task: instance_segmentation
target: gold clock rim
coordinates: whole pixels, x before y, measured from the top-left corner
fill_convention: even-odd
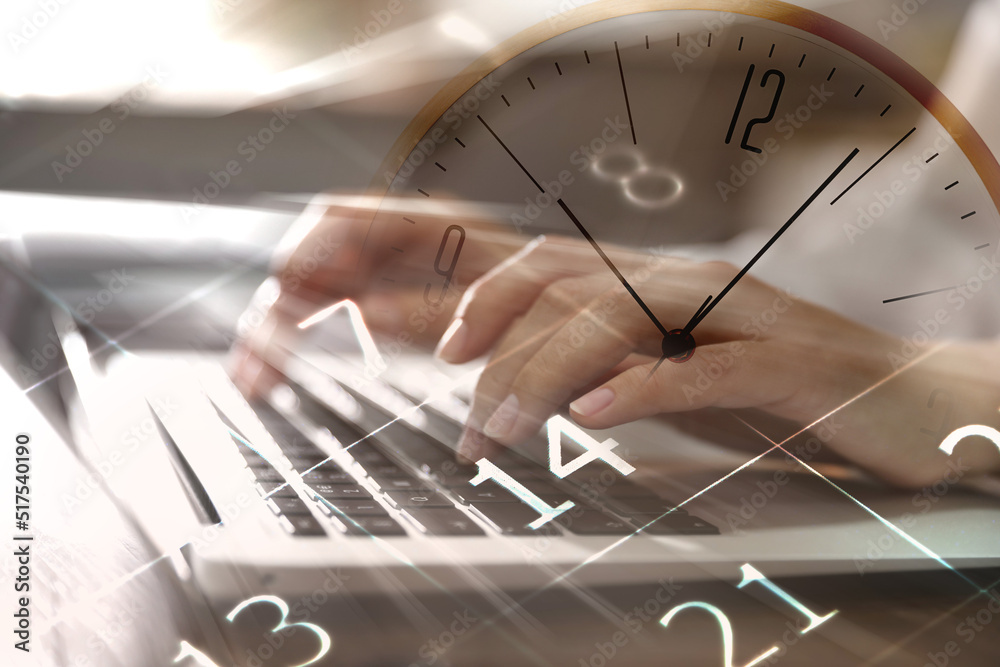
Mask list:
[[[904,88],[943,126],[966,156],[984,184],[996,208],[1000,211],[1000,165],[981,137],[955,105],[929,80],[899,56],[858,31],[820,13],[778,0],[761,0],[757,3],[746,0],[599,0],[561,14],[558,26],[550,20],[542,21],[516,34],[485,53],[449,81],[421,108],[394,143],[371,183],[367,193],[378,201],[387,194],[390,183],[419,142],[443,114],[471,88],[497,68],[531,48],[569,31],[607,19],[648,12],[670,10],[704,10],[726,12],[773,21],[808,32],[834,44],[861,58]]]

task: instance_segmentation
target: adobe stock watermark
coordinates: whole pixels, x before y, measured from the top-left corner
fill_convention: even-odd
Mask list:
[[[341,42],[340,49],[349,63],[355,64],[365,48],[387,28],[396,16],[403,12],[405,7],[403,0],[389,0],[383,8],[374,9],[369,12],[371,19],[362,26],[355,27],[351,43]],[[411,4],[412,0],[406,0],[405,5]]]
[[[690,406],[707,391],[731,369],[735,366],[738,360],[746,351],[744,341],[733,341],[719,350],[712,353],[710,361],[699,366],[694,384],[686,383],[682,387],[682,391]],[[795,305],[794,297],[787,291],[780,291],[769,307],[750,319],[741,326],[741,332],[752,342],[759,340],[777,321]]]
[[[588,480],[579,486],[579,493],[586,500],[592,504],[600,504],[612,487],[625,478],[609,469],[605,469],[599,474],[592,474]],[[543,534],[537,534],[531,545],[524,544],[521,548],[522,554],[528,562],[536,561],[551,548],[554,540],[561,540],[558,536],[550,536]],[[565,523],[573,518],[578,518],[587,508],[578,504],[560,516],[566,518],[559,524],[568,528],[571,522]],[[619,445],[615,450],[623,459],[629,460],[632,454],[627,445]]]
[[[311,593],[302,596],[296,601],[288,603],[287,619],[275,629],[265,634],[264,640],[255,649],[245,648],[245,659],[240,663],[250,667],[263,667],[282,648],[288,639],[293,638],[301,624],[308,623],[315,613],[335,595],[343,591],[352,576],[345,573],[338,567],[324,570],[325,577],[321,585],[315,588]],[[307,626],[305,632],[312,632]]]
[[[95,319],[97,315],[105,310],[126,287],[134,281],[135,277],[122,268],[111,271],[106,286],[77,304],[72,313],[74,319],[89,324]],[[28,356],[29,366],[23,363],[18,363],[17,370],[21,380],[34,382],[38,381],[52,362],[60,357],[61,343],[56,332],[50,331],[47,336],[48,341],[32,350]]]
[[[391,193],[398,190],[402,181],[412,176],[416,168],[428,161],[440,145],[449,139],[448,133],[441,127],[434,127],[419,142],[396,171],[385,170],[383,178]],[[490,74],[476,84],[471,91],[465,94],[442,115],[442,121],[448,123],[450,131],[454,133],[468,120],[475,117],[482,104],[490,98],[501,84],[494,79],[494,74]]]
[[[37,9],[22,17],[18,29],[8,31],[7,36],[8,42],[13,52],[17,53],[44,30],[61,12],[63,7],[69,4],[72,0],[37,0],[36,5]]]
[[[876,25],[884,42],[889,41],[890,37],[908,23],[913,16],[926,4],[927,0],[903,0],[902,2],[893,4],[887,18],[881,18],[876,21]]]
[[[410,663],[409,667],[420,667],[433,665],[439,662],[455,643],[457,639],[474,627],[480,620],[471,610],[467,609],[461,612],[455,611],[452,615],[453,619],[437,637],[422,644],[418,650],[421,660]]]
[[[916,511],[912,513],[905,513],[898,522],[908,531],[915,526],[918,518],[928,513],[971,469],[963,464],[960,458],[951,457],[947,465],[948,469],[937,482],[932,485],[925,487],[911,498],[911,505]],[[904,538],[896,531],[888,529],[875,540],[868,540],[865,559],[855,559],[854,564],[859,574],[863,576],[866,570],[871,569],[876,562],[884,558]]]
[[[720,199],[725,202],[747,184],[781,148],[782,144],[773,137],[768,137],[761,145],[761,153],[746,151],[748,158],[739,163],[730,165],[728,181],[718,180],[716,186]],[[833,90],[828,90],[824,81],[818,88],[814,85],[810,86],[810,93],[804,102],[792,111],[787,113],[775,123],[774,130],[782,136],[782,143],[792,139],[834,95]]]
[[[193,188],[192,204],[181,208],[181,215],[186,222],[197,215],[224,191],[243,170],[245,166],[253,162],[291,123],[297,114],[288,110],[287,105],[280,108],[274,107],[268,121],[256,132],[247,136],[236,148],[236,153],[243,159],[230,159],[217,171],[211,169],[208,173],[208,179],[202,186]]]
[[[704,29],[694,36],[687,35],[678,46],[682,51],[675,50],[672,54],[673,61],[679,73],[683,73],[685,66],[692,64],[705,53],[707,49],[711,48],[713,38],[717,38],[723,34],[728,26],[732,25],[736,20],[736,15],[730,12],[718,12],[717,16],[701,21]]]
[[[745,535],[743,528],[749,524],[767,504],[777,496],[781,488],[788,484],[791,478],[785,470],[776,470],[770,480],[755,482],[758,490],[747,496],[741,497],[738,510],[734,512],[727,512],[725,520],[735,535]],[[794,456],[789,453],[785,456],[786,463],[793,465],[810,462],[825,444],[831,441],[844,426],[836,421],[838,415],[834,414],[824,420],[822,424],[812,430],[812,435],[803,443],[796,445],[794,449]]]
[[[629,128],[629,124],[618,115],[613,118],[606,117],[600,131],[587,144],[581,144],[568,155],[568,162],[575,167],[577,173],[582,173],[593,166],[597,161]],[[568,169],[562,169],[551,182],[542,182],[543,191],[532,197],[524,197],[525,206],[521,212],[511,214],[510,219],[515,229],[519,232],[534,223],[543,211],[554,205],[566,188],[575,182],[576,176]]]
[[[971,644],[1000,614],[1000,593],[995,588],[986,592],[988,600],[975,613],[968,616],[955,627],[955,634],[962,638],[966,645]],[[957,657],[962,651],[962,646],[955,641],[947,641],[940,652],[927,652],[928,661],[922,667],[947,667],[953,658]]]
[[[70,174],[81,165],[102,144],[106,137],[114,132],[149,96],[151,91],[162,83],[167,75],[158,65],[145,66],[143,80],[109,105],[110,114],[104,116],[87,128],[80,130],[81,138],[74,143],[66,144],[64,148],[65,154],[62,160],[53,160],[50,165],[58,182],[62,183],[66,175]]]
[[[108,610],[108,615],[102,618],[103,626],[95,630],[86,641],[86,651],[76,654],[70,662],[66,663],[68,667],[99,667],[107,663],[101,658],[109,648],[120,646],[122,638],[135,631],[130,629],[147,610],[133,597],[129,597],[121,607],[116,606]]]
[[[661,579],[657,582],[660,584],[653,595],[640,605],[637,605],[624,615],[623,619],[631,636],[622,630],[615,631],[606,641],[598,641],[594,643],[594,651],[588,657],[579,659],[579,667],[605,667],[616,657],[620,650],[627,646],[643,629],[649,622],[658,623],[657,617],[663,609],[669,605],[683,588],[682,584],[674,582],[672,577],[667,579]]]
[[[899,178],[892,181],[888,190],[873,190],[870,204],[858,207],[856,221],[844,224],[843,229],[848,240],[852,245],[881,219],[924,176],[931,167],[933,160],[948,152],[956,142],[944,128],[939,128],[933,144],[919,154],[912,155],[899,169],[906,179]]]
[[[904,336],[898,351],[891,351],[886,355],[894,370],[902,368],[918,356],[944,329],[954,314],[966,307],[1000,272],[1000,253],[994,253],[993,257],[982,257],[977,267],[970,277],[947,293],[945,297],[949,309],[939,308],[928,319],[917,319],[917,329],[909,336]]]
[[[68,513],[74,511],[88,500],[101,488],[102,482],[106,484],[120,467],[128,461],[128,455],[134,452],[158,431],[157,423],[152,416],[147,416],[141,422],[134,424],[121,435],[118,445],[92,466],[97,473],[87,471],[80,477],[71,492],[64,492],[61,499],[63,506]],[[157,398],[152,403],[157,414],[165,418],[174,413],[179,407],[168,397],[163,399]]]

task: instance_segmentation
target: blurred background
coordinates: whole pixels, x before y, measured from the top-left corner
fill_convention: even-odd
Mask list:
[[[558,12],[588,3],[583,0],[419,0],[19,0],[5,2],[0,17],[4,45],[0,51],[0,234],[27,254],[36,273],[72,307],[113,286],[114,270],[129,269],[130,283],[109,303],[92,307],[95,326],[116,337],[128,332],[130,347],[153,347],[183,338],[192,346],[223,350],[232,340],[234,322],[266,270],[269,252],[311,195],[324,190],[355,191],[366,188],[395,138],[435,91],[474,59],[499,42],[540,21],[558,21]],[[886,45],[935,82],[943,80],[971,0],[858,0],[847,2],[803,0],[800,4],[825,13]]]

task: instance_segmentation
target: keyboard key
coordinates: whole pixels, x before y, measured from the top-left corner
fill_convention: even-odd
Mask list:
[[[367,489],[356,484],[337,484],[317,483],[308,485],[309,489],[314,493],[325,499],[371,499],[372,495]]]
[[[582,487],[584,494],[620,498],[633,497],[657,497],[654,492],[631,481],[626,479],[618,473],[609,469],[603,472],[598,470],[581,469],[563,479],[573,484]]]
[[[297,497],[272,497],[268,499],[268,503],[272,510],[282,514],[310,514],[309,510],[304,501]]]
[[[355,484],[355,478],[341,468],[338,464],[331,462],[326,462],[302,476],[303,481],[308,484],[324,483],[331,484]]]
[[[597,511],[589,510],[578,511],[574,508],[560,515],[554,520],[575,534],[588,535],[626,535],[635,532],[635,528],[623,521],[616,519]]]
[[[435,491],[388,491],[387,494],[399,507],[453,507],[454,503],[446,497]]]
[[[322,461],[329,457],[324,452],[314,445],[310,443],[303,443],[293,446],[281,447],[281,451],[289,458],[311,459],[316,462]]]
[[[449,489],[458,496],[464,504],[469,504],[479,502],[516,502],[518,503],[523,502],[509,491],[500,488],[495,484],[489,484],[485,483],[478,486],[467,485],[463,487]]]
[[[290,457],[289,460],[293,469],[300,472],[310,470],[328,458],[327,456],[321,454],[317,456],[299,457]]]
[[[374,499],[369,500],[331,499],[328,502],[343,514],[353,517],[358,516],[389,516],[384,507]],[[339,514],[335,510],[334,515]]]
[[[318,521],[312,515],[284,515],[280,517],[283,527],[292,534],[298,537],[310,537],[325,536],[326,533]]]
[[[465,486],[470,486],[470,480],[477,474],[475,468],[468,472],[462,471],[452,474],[447,474],[440,471],[436,471],[428,467],[424,469],[435,482],[439,486],[447,488],[455,488]]]
[[[613,504],[622,511],[628,514],[653,514],[657,515],[665,513],[673,509],[675,504],[670,501],[656,497],[657,498],[615,498]],[[679,508],[674,512],[682,514],[688,514],[683,508]]]
[[[429,488],[429,483],[425,481],[412,478],[385,478],[377,480],[381,488],[385,491],[431,492],[433,489]]]
[[[402,526],[389,516],[358,516],[348,518],[342,517],[338,519],[346,528],[346,534],[353,536],[405,536],[406,533]]]
[[[443,536],[478,536],[486,534],[472,519],[462,512],[453,508],[422,508],[413,507],[406,510],[409,515],[427,529],[428,534]]]
[[[278,482],[259,482],[257,485],[263,496],[272,497],[283,497],[285,498],[298,497],[298,495],[292,486],[286,483]]]
[[[541,534],[546,535],[555,535],[559,534],[557,529],[549,522],[536,529],[529,528],[528,524],[539,518],[539,514],[528,506],[520,502],[514,503],[475,502],[471,504],[474,509],[498,528],[503,534],[520,536]]]
[[[267,468],[251,468],[254,476],[258,482],[284,482],[285,478],[275,469],[269,467]]]
[[[552,498],[561,498],[558,504],[566,500],[573,499],[573,497],[559,488],[547,482],[533,479],[520,479],[513,475],[514,479],[520,482],[525,488],[539,496],[544,496]]]
[[[720,533],[716,527],[692,515],[676,513],[670,513],[661,517],[657,514],[639,515],[633,515],[629,518],[638,527],[643,526],[652,521],[656,521],[642,531],[654,535],[716,535]]]
[[[391,460],[368,442],[363,442],[355,445],[346,450],[348,454],[364,468],[368,466],[383,465],[392,465]]]
[[[411,476],[409,472],[394,464],[382,464],[380,465],[370,465],[364,466],[365,472],[371,477],[377,480],[389,478],[393,479],[398,478],[407,478]]]
[[[654,499],[658,498],[657,494],[652,490],[637,484],[624,480],[620,480],[605,489],[604,493],[609,497],[626,499],[637,498],[649,498]]]

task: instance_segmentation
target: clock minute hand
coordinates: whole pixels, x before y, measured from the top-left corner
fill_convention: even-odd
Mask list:
[[[660,322],[608,256],[600,247],[594,238],[586,229],[561,198],[556,201],[562,209],[615,275],[633,298],[665,338],[669,335],[668,331]]]
[[[787,221],[746,265],[714,299],[710,298],[691,318],[682,331],[689,336],[693,330],[747,273],[751,268],[829,185],[858,153],[859,149],[855,148],[848,156],[826,179],[793,214]]]

